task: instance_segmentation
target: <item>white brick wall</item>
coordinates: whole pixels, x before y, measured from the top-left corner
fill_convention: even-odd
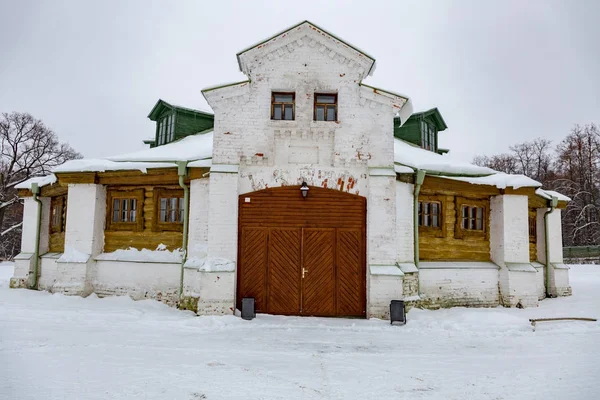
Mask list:
[[[209,179],[205,178],[190,181],[190,198],[189,221],[188,252],[188,257],[198,256],[205,251],[208,243],[209,206],[209,205]]]
[[[414,218],[413,213],[414,203],[414,199],[413,195],[414,185],[398,181],[395,182],[396,192],[396,227],[397,255],[396,260],[399,262],[414,262]]]
[[[104,230],[106,210],[106,190],[103,185],[87,184],[69,184],[65,241],[65,249],[72,248],[80,252],[94,256],[101,253],[104,245]]]
[[[434,263],[438,266],[443,264],[443,267],[432,267],[428,262],[420,262],[419,277],[421,281],[421,302],[423,306],[434,308],[441,307],[466,306],[480,306],[491,307],[499,305],[498,282],[498,268],[493,264],[487,263],[477,263],[477,266],[470,266],[474,263],[465,262],[458,266],[459,262],[447,263]]]
[[[370,275],[370,288],[368,302],[368,318],[380,318],[385,319],[389,318],[389,311],[390,301],[394,299],[398,300],[402,299],[403,293],[402,280],[402,276],[374,275]]]

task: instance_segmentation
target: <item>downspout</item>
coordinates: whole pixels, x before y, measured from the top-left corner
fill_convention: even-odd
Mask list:
[[[418,270],[419,268],[419,229],[418,218],[419,196],[420,190],[425,178],[426,170],[416,169],[415,174],[414,193],[413,218],[414,236],[413,240],[414,244],[414,263]],[[418,294],[421,295],[421,281],[420,272],[419,270],[418,289]]]
[[[182,162],[177,162],[179,183],[180,187],[184,190],[184,195],[183,228],[183,237],[182,246],[183,254],[182,258],[180,275],[179,296],[180,302],[182,295],[183,291],[184,273],[184,265],[187,259],[188,232],[189,222],[189,187],[185,184],[184,180],[187,173],[187,161],[180,161]]]
[[[546,211],[544,215],[545,246],[545,261],[546,285],[546,297],[548,298],[552,297],[550,291],[551,279],[550,268],[553,268],[549,257],[550,253],[549,246],[549,232],[548,217],[556,208],[558,204],[558,198],[553,195],[549,202],[549,206],[550,210]]]
[[[38,197],[40,191],[38,183],[31,183],[31,190],[33,194],[33,200],[38,204],[37,208],[36,227],[36,231],[34,256],[34,277],[32,287],[29,289],[37,289],[38,284],[39,262],[39,253],[40,237],[41,223],[42,209],[43,205],[41,200]]]

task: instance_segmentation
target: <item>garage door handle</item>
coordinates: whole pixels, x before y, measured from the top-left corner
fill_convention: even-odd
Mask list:
[[[309,271],[308,270],[304,268],[302,268],[302,276],[303,280],[305,277],[305,273]]]

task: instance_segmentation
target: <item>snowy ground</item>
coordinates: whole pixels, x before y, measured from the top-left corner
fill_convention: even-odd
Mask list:
[[[408,315],[409,323],[405,326],[391,326],[385,321],[260,316],[251,322],[234,317],[195,317],[192,313],[179,311],[153,301],[134,302],[126,298],[86,299],[25,290],[8,290],[8,280],[12,273],[12,265],[0,264],[0,399],[401,399],[600,399],[600,322],[567,322],[539,324],[534,334],[527,319],[533,317],[572,316],[600,317],[600,266],[575,266],[571,271],[573,297],[543,301],[536,309],[453,309],[437,311],[412,310]]]

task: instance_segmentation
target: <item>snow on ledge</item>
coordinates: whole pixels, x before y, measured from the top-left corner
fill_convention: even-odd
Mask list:
[[[48,175],[40,177],[33,177],[27,180],[16,185],[15,186],[16,189],[27,189],[31,190],[31,186],[33,183],[37,183],[39,187],[48,186],[46,185],[51,185],[57,182],[57,177],[53,174]]]
[[[553,197],[552,196],[556,197],[560,201],[564,201],[568,202],[572,199],[558,192],[549,190],[545,190],[540,188],[536,190],[536,194],[541,197],[546,199],[549,200]]]
[[[139,250],[131,247],[125,250],[121,249],[108,253],[103,253],[97,256],[94,260],[101,261],[111,261],[134,262],[159,263],[181,263],[183,258],[183,253],[180,248],[172,251],[167,250],[165,245],[161,244],[154,250],[143,249]]]
[[[235,272],[236,265],[235,262],[224,258],[212,257],[190,257],[183,266],[186,268],[196,269],[201,272]]]
[[[504,189],[508,187],[513,187],[515,190],[523,187],[540,187],[542,184],[524,175],[519,174],[513,175],[502,173],[496,173],[492,175],[481,177],[460,177],[440,176],[441,178],[461,181],[473,184],[494,186],[499,189]]]
[[[64,253],[58,258],[57,263],[86,263],[90,258],[90,254],[84,253],[77,250],[71,247],[66,247]]]

